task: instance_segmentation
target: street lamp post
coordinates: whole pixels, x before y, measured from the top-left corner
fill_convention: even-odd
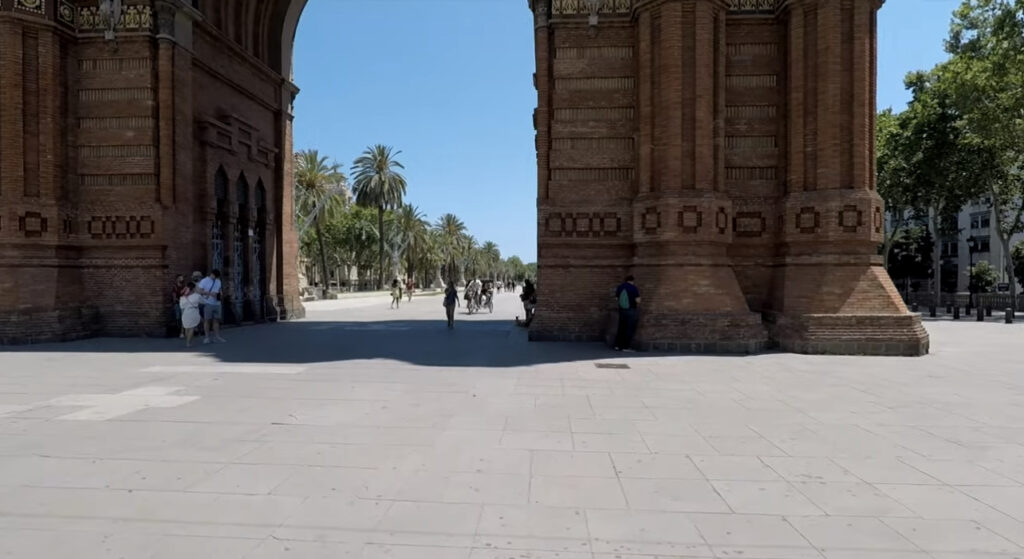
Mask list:
[[[974,236],[970,236],[967,240],[967,244],[969,253],[969,283],[968,287],[969,291],[969,297],[968,306],[969,308],[973,307],[973,296],[975,287],[974,283],[973,272],[974,263],[973,261],[975,253],[977,249],[977,240]]]

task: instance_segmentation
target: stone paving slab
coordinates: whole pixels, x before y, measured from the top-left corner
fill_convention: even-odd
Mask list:
[[[306,321],[227,330],[228,343],[183,350],[177,340],[101,340],[0,350],[0,558],[171,558],[660,559],[744,557],[754,559],[1003,559],[1024,557],[1024,369],[1019,350],[1024,324],[927,321],[934,353],[921,359],[806,356],[776,353],[748,357],[621,355],[587,344],[529,344],[511,321],[522,310],[513,296],[502,295],[493,315],[458,315],[456,330],[447,331],[439,299],[429,296],[389,311],[386,297],[311,303]]]

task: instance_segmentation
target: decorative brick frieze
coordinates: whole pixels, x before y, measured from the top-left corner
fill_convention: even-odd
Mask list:
[[[87,227],[88,233],[92,239],[122,240],[149,239],[155,234],[155,225],[151,216],[142,216],[92,216]]]
[[[598,13],[606,13],[629,14],[632,8],[632,0],[595,0],[576,0],[552,0],[551,5],[551,11],[553,15],[589,15],[596,9]]]

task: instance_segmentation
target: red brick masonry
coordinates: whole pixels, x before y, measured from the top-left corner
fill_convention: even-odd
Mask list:
[[[882,238],[882,202],[875,191],[874,142],[877,0],[601,0],[596,7],[579,0],[534,0],[538,106],[535,117],[538,164],[538,217],[541,308],[529,336],[536,340],[594,340],[610,336],[614,329],[612,288],[628,273],[635,273],[643,298],[637,345],[658,350],[750,353],[773,346],[806,353],[921,355],[928,352],[928,337],[917,316],[909,314],[882,267],[876,250]]]
[[[755,353],[773,345],[802,352],[923,354],[929,338],[897,296],[876,254],[882,233],[882,203],[874,189],[875,0],[599,0],[595,14],[587,0],[533,0],[536,42],[539,265],[542,310],[529,334],[535,340],[595,340],[607,335],[613,288],[628,271],[636,274],[645,300],[637,342],[644,348]],[[19,343],[103,335],[164,335],[171,319],[167,290],[174,274],[217,267],[224,273],[226,314],[231,321],[274,320],[302,316],[297,283],[297,242],[292,216],[292,118],[291,47],[304,0],[127,0],[110,42],[95,0],[0,0],[0,343]]]

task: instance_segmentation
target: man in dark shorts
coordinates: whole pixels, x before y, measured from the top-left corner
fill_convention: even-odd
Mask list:
[[[618,351],[633,352],[632,341],[637,325],[637,311],[640,300],[640,293],[634,282],[634,277],[630,274],[622,284],[618,286],[615,293],[618,309],[618,326],[614,349]]]

